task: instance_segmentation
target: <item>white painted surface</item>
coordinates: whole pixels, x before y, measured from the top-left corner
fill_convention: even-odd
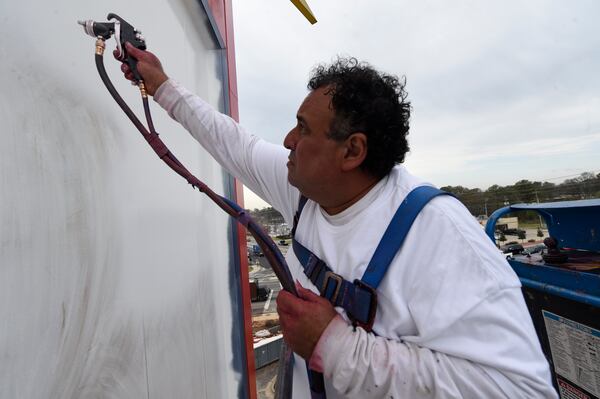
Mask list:
[[[237,398],[242,374],[234,369],[234,356],[242,356],[231,334],[236,325],[235,290],[230,289],[231,257],[229,222],[226,215],[162,164],[112,100],[98,77],[94,63],[94,41],[75,22],[80,19],[104,20],[108,11],[117,13],[143,31],[150,49],[159,54],[168,73],[195,89],[218,108],[223,108],[220,55],[212,39],[204,12],[195,0],[141,1],[22,0],[0,2],[0,335],[0,398]],[[182,129],[153,104],[155,126],[180,160],[219,193],[225,192],[223,171]],[[111,54],[114,42],[110,42],[105,62],[115,85],[138,115],[142,116],[138,91],[122,80]]]

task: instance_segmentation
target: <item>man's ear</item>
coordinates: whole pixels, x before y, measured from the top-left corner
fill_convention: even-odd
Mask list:
[[[344,156],[342,166],[342,170],[347,172],[357,168],[362,164],[366,157],[368,148],[367,141],[367,136],[361,132],[357,132],[350,135],[344,142]]]

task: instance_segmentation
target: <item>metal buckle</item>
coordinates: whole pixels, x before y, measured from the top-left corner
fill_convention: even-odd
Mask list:
[[[370,293],[370,299],[368,319],[366,323],[360,321],[355,318],[352,314],[348,313],[348,314],[352,321],[354,326],[358,326],[363,328],[366,332],[371,332],[376,314],[377,308],[377,295],[376,290],[359,279],[355,279],[353,283],[358,287],[359,287]]]
[[[325,295],[328,284],[330,279],[336,280],[336,287],[334,293],[332,297],[327,299],[331,302],[335,304],[338,295],[343,282],[343,278],[339,275],[331,271],[327,271],[324,278],[321,289],[321,292]]]

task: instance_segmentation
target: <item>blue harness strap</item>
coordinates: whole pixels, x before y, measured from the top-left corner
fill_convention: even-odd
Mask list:
[[[319,290],[321,296],[325,297],[335,306],[342,306],[355,326],[359,326],[368,331],[372,331],[377,305],[377,297],[376,290],[386,273],[393,259],[401,247],[414,221],[424,206],[431,200],[440,195],[453,195],[431,186],[419,186],[412,190],[399,206],[377,247],[361,279],[350,282],[332,271],[329,266],[296,240],[295,233],[302,210],[307,201],[307,197],[301,196],[295,217],[292,232],[292,243],[294,252],[304,269],[304,273]],[[307,366],[312,399],[325,398],[323,374],[309,370]]]
[[[375,289],[378,287],[395,255],[400,249],[414,221],[424,206],[432,199],[440,195],[449,195],[451,194],[431,186],[419,186],[411,191],[401,203],[387,228],[372,257],[362,277],[362,282]]]

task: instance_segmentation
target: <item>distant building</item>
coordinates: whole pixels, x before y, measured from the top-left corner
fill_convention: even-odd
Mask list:
[[[506,218],[501,218],[497,220],[496,226],[496,230],[503,231],[509,229],[518,229],[519,225],[518,221],[518,217],[504,217]]]
[[[276,229],[276,235],[285,235],[290,234],[291,230],[287,223],[282,223],[278,225],[277,225],[275,231]]]

